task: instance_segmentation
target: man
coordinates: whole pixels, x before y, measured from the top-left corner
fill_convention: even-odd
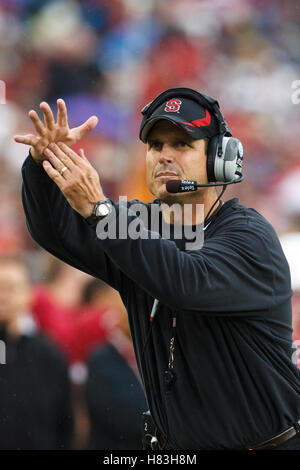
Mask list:
[[[144,109],[140,137],[146,144],[147,185],[157,199],[149,204],[142,204],[152,218],[152,208],[162,207],[161,227],[168,224],[170,231],[169,239],[147,229],[146,222],[130,209],[135,201],[117,204],[105,198],[98,175],[88,162],[82,150],[77,154],[63,142],[72,143],[97,123],[94,117],[81,126],[81,131],[68,129],[65,105],[58,100],[58,118],[56,124],[50,106],[42,102],[45,124],[31,110],[30,115],[37,131],[37,136],[17,136],[15,140],[31,145],[31,152],[23,166],[23,202],[30,234],[41,246],[66,262],[103,280],[118,290],[127,309],[136,356],[149,406],[156,428],[156,436],[160,449],[238,449],[299,447],[299,371],[292,362],[291,295],[289,268],[274,230],[264,218],[254,210],[241,205],[234,198],[216,207],[217,195],[211,181],[233,180],[240,173],[239,145],[231,135],[215,101],[192,90],[180,88],[165,92]],[[204,237],[204,245],[196,249],[186,249],[186,239],[174,237],[187,203],[191,204],[193,209],[184,220],[184,225],[195,226]],[[167,183],[175,179],[175,191],[181,188],[180,180],[195,180],[200,184],[208,185],[191,192],[183,192],[172,195],[167,189]],[[124,237],[119,222],[124,220],[128,229],[135,223],[141,233],[139,237]],[[106,226],[114,223],[119,227],[115,237],[102,236]],[[167,210],[175,201],[181,210],[173,215]],[[197,211],[197,204],[204,205],[204,212]]]
[[[72,415],[70,391],[67,366],[55,346],[49,343],[45,337],[36,331],[35,325],[30,313],[31,287],[26,266],[21,259],[15,257],[1,255],[0,260],[0,338],[5,346],[5,363],[0,366],[0,400],[1,404],[0,413],[0,450],[26,450],[65,449],[70,447],[72,431]]]

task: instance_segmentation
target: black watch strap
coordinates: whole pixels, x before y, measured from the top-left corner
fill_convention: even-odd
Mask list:
[[[85,219],[85,220],[88,224],[89,225],[93,227],[95,227],[99,221],[100,219],[101,221],[101,217],[97,216],[96,215],[92,213],[91,215],[86,218]]]
[[[101,220],[107,216],[112,211],[107,211],[109,212],[105,215],[97,215],[97,208],[102,204],[107,206],[111,208],[112,204],[110,200],[108,199],[100,201],[99,202],[95,204],[93,211],[91,215],[85,218],[85,220],[90,226],[95,227],[98,223]]]

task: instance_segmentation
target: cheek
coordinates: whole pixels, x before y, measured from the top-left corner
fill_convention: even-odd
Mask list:
[[[147,183],[149,184],[153,179],[154,168],[155,166],[153,158],[152,158],[149,156],[147,156],[146,161],[146,175]]]
[[[197,177],[203,179],[203,177],[205,178],[207,174],[206,159],[207,158],[202,155],[198,155],[194,157],[193,156],[191,168],[193,168],[193,172]]]

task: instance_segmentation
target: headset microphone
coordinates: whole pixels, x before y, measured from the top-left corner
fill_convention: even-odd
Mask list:
[[[166,188],[169,193],[179,193],[186,192],[195,191],[199,188],[203,187],[218,186],[223,186],[231,184],[233,184],[241,182],[244,178],[245,177],[241,175],[240,177],[232,181],[228,182],[220,182],[205,184],[199,184],[195,181],[185,180],[169,180],[166,184]]]

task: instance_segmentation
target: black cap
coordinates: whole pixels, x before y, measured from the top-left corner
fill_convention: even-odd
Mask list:
[[[207,109],[199,103],[192,99],[178,95],[174,97],[168,98],[162,103],[158,103],[158,107],[152,106],[155,104],[155,100],[144,108],[142,112],[144,115],[140,129],[140,139],[145,143],[146,143],[149,132],[156,122],[162,119],[168,120],[177,124],[192,138],[196,140],[206,138],[210,138],[220,133],[220,130],[218,120],[212,111]]]

